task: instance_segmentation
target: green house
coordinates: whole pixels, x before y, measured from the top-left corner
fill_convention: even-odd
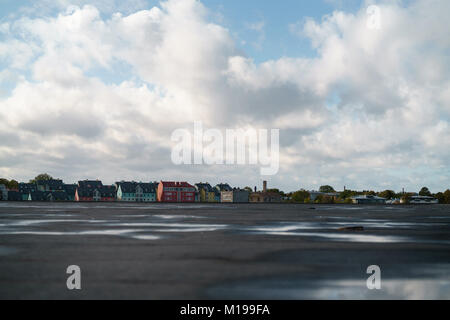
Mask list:
[[[156,202],[156,194],[157,184],[153,183],[129,182],[122,181],[116,183],[117,189],[117,201],[134,202]]]

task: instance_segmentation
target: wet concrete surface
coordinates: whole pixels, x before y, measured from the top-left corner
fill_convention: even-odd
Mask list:
[[[282,204],[161,204],[0,202],[0,299],[450,299],[450,205],[411,206],[304,205]],[[368,290],[366,286],[367,275],[366,270],[369,265],[381,266],[382,290]],[[78,265],[81,269],[81,290],[68,290],[66,268],[70,265]],[[338,230],[344,227],[362,226],[364,231]]]

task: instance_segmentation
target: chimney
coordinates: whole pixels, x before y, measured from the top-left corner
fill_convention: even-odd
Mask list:
[[[263,183],[263,191],[264,193],[267,192],[267,181],[264,180]]]

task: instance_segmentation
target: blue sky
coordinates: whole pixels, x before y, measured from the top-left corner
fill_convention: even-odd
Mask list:
[[[450,180],[450,81],[448,54],[450,50],[450,26],[447,22],[450,4],[449,0],[417,0],[399,1],[371,0],[273,1],[167,0],[162,11],[159,2],[146,0],[46,0],[34,1],[0,0],[0,120],[0,176],[26,181],[43,171],[71,182],[85,178],[99,178],[110,184],[118,179],[141,180],[161,179],[217,182],[226,181],[235,186],[260,185],[263,179],[257,167],[204,166],[189,168],[170,164],[170,136],[175,129],[192,127],[194,121],[202,121],[206,127],[224,130],[237,126],[280,130],[280,169],[277,175],[267,178],[270,185],[288,191],[301,188],[316,189],[323,184],[331,184],[337,188],[415,190],[427,185],[432,191],[445,190]],[[377,30],[369,27],[366,9],[369,4],[377,4],[382,22]],[[66,11],[71,3],[78,8]]]
[[[290,31],[289,25],[303,22],[305,18],[309,17],[319,20],[325,15],[332,13],[336,9],[348,12],[356,12],[364,2],[360,0],[348,0],[344,1],[328,0],[284,0],[280,1],[268,0],[263,1],[257,0],[247,0],[243,1],[235,0],[206,0],[202,2],[212,11],[211,19],[230,29],[231,33],[245,52],[257,62],[261,62],[286,56],[300,56],[310,57],[315,55],[315,51],[311,48],[309,40],[301,38]],[[40,1],[20,0],[1,0],[0,18],[4,19],[10,15],[22,15],[21,9],[31,6]],[[159,5],[159,1],[145,0],[137,7],[148,8]],[[43,13],[48,14],[49,7],[45,6],[33,11],[31,15],[38,16]],[[102,14],[105,18],[109,17],[112,9],[108,7]],[[262,23],[264,27],[260,30],[253,29]],[[81,5],[90,1],[73,1]],[[56,13],[56,9],[50,11]]]

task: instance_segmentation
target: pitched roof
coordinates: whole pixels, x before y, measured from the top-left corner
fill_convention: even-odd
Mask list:
[[[119,182],[116,182],[116,184],[118,187],[120,186],[122,192],[125,193],[135,193],[136,188],[137,184],[136,182],[130,182],[123,181]]]
[[[232,189],[230,185],[229,184],[225,184],[222,183],[218,184],[214,187],[221,191],[232,191]]]
[[[144,194],[145,193],[156,193],[157,185],[156,183],[139,183],[139,185],[142,189]]]
[[[188,188],[193,188],[195,187],[186,182],[182,182],[166,181],[162,181],[159,183],[162,183],[164,187],[171,187]]]
[[[18,188],[20,192],[26,192],[24,193],[32,192],[37,190],[37,188],[36,184],[30,183],[19,183]]]
[[[92,189],[99,188],[103,186],[102,182],[99,180],[84,180],[78,182],[78,186],[81,188],[85,188]]]
[[[37,180],[36,183],[38,185],[47,186],[52,190],[60,190],[62,189],[63,181],[60,179],[52,179],[48,180]]]
[[[208,183],[198,183],[194,185],[199,189],[197,190],[203,189],[208,192],[213,192],[213,190],[212,186]]]

